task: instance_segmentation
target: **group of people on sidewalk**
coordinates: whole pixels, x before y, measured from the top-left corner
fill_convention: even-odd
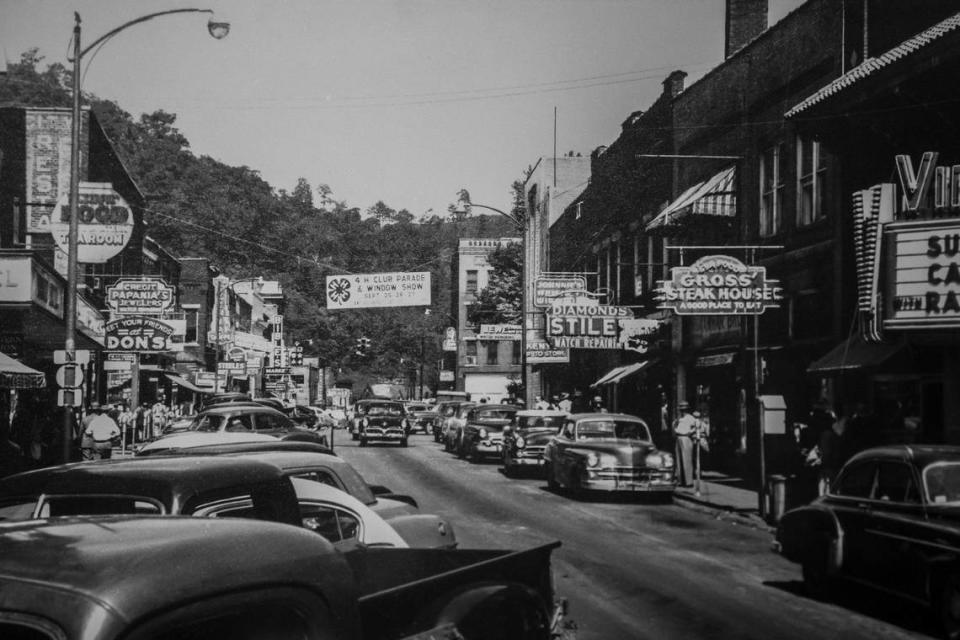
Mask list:
[[[821,399],[813,408],[807,423],[795,425],[795,437],[798,447],[797,476],[805,486],[808,493],[813,493],[814,485],[816,495],[823,495],[828,491],[841,467],[858,451],[880,444],[877,429],[872,427],[864,403],[858,403],[848,406],[844,412],[835,411],[826,400]]]

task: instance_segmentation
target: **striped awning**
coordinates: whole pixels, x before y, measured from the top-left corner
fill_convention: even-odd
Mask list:
[[[706,180],[690,187],[658,214],[646,227],[648,231],[677,224],[692,215],[705,215],[723,217],[733,217],[737,214],[736,191],[736,166],[730,166]]]
[[[34,389],[46,387],[46,379],[44,374],[25,365],[13,358],[0,352],[0,388],[7,389]]]

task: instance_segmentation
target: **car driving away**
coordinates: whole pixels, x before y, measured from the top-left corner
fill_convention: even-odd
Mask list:
[[[355,421],[357,430],[355,439],[359,440],[360,446],[366,446],[372,442],[384,442],[395,443],[404,447],[408,446],[408,440],[411,427],[403,403],[399,401],[377,400],[364,400],[357,403]]]
[[[504,427],[510,424],[518,410],[517,405],[496,405],[480,404],[475,406],[467,413],[462,430],[458,455],[476,463],[488,458],[500,458]]]
[[[676,487],[674,458],[672,454],[656,449],[646,423],[640,418],[624,414],[599,413],[571,414],[565,419],[562,429],[547,445],[544,452],[545,475],[550,489],[567,489],[576,494],[589,490],[639,492],[671,497]]]

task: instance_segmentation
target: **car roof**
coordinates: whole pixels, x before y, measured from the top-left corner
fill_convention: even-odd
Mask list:
[[[330,584],[349,584],[349,566],[325,539],[308,530],[284,524],[247,519],[224,518],[97,516],[34,520],[0,525],[0,547],[17,551],[0,555],[0,607],[41,616],[62,624],[67,637],[80,637],[90,619],[96,619],[104,637],[114,637],[132,621],[210,596],[281,584],[294,585],[322,593]],[[114,625],[113,634],[104,631]]]
[[[953,461],[960,461],[960,447],[949,445],[889,445],[871,448],[857,453],[847,463],[867,459],[880,459],[912,462],[919,467],[924,467],[934,462]]]
[[[252,401],[244,401],[242,402],[225,403],[211,406],[202,410],[198,415],[199,416],[214,414],[216,415],[256,409],[257,412],[270,413],[286,417],[286,414],[269,406]]]
[[[516,414],[517,417],[564,417],[568,415],[568,413],[560,410],[539,410],[533,409],[531,410],[518,410]]]
[[[307,452],[324,454],[332,457],[336,456],[335,452],[330,448],[315,442],[290,440],[280,440],[272,437],[268,440],[261,440],[245,442],[235,442],[212,444],[207,444],[191,447],[160,449],[153,451],[144,451],[142,455],[153,456],[162,455],[166,456],[189,455],[217,455],[253,452],[270,452],[274,451],[287,452]]]
[[[642,423],[646,426],[646,422],[642,418],[628,414],[616,413],[595,412],[591,413],[584,413],[570,414],[568,419],[575,421],[604,419],[605,420],[630,421]]]
[[[0,479],[0,496],[35,496],[41,493],[66,495],[80,493],[124,494],[156,498],[172,510],[197,493],[277,481],[285,477],[281,469],[275,465],[256,460],[227,457],[179,457],[154,456],[148,457],[74,463],[30,471]]]

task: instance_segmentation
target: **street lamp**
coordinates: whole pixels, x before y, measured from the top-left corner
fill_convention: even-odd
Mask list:
[[[69,207],[70,211],[67,264],[67,286],[65,306],[66,319],[65,336],[65,350],[72,353],[75,349],[78,270],[77,260],[78,244],[78,222],[81,94],[81,64],[86,55],[120,32],[134,25],[162,16],[180,13],[206,13],[211,15],[207,26],[209,34],[216,39],[225,38],[229,31],[229,23],[216,21],[212,18],[214,11],[207,9],[173,9],[149,14],[127,22],[106,33],[85,48],[81,48],[81,19],[79,13],[75,11],[75,26],[73,32],[73,69],[72,88],[73,92],[71,133],[72,143],[70,165]],[[69,461],[72,441],[72,426],[71,413],[65,410],[64,417],[63,457],[65,461]]]

